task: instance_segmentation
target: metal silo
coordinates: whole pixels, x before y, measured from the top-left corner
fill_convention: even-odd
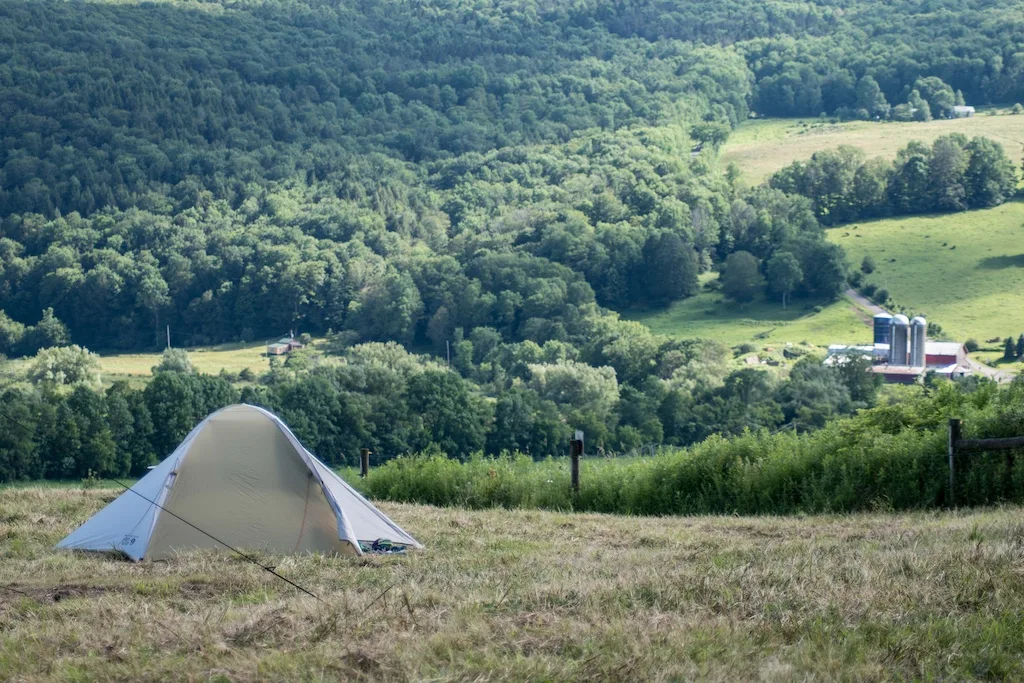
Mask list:
[[[873,320],[874,344],[890,344],[890,330],[892,318],[890,314],[884,312],[875,315]]]
[[[898,314],[892,317],[891,325],[890,342],[889,364],[897,366],[906,366],[908,363],[908,345],[909,319],[904,315]]]
[[[913,367],[924,367],[926,364],[926,349],[927,323],[924,317],[916,316],[910,323],[910,365]]]

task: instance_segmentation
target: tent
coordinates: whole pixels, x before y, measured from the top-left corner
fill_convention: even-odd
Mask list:
[[[397,546],[423,547],[303,447],[281,419],[263,409],[248,405],[232,405],[213,413],[196,426],[175,451],[140,480],[58,544],[58,548],[97,551],[120,551],[135,560],[168,558],[179,551],[200,548],[255,548],[278,554],[317,552],[362,555],[361,545],[386,540]]]

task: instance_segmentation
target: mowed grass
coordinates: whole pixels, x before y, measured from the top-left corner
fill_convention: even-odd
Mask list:
[[[236,343],[186,349],[190,359],[197,371],[209,374],[216,374],[223,370],[236,374],[244,369],[249,369],[256,373],[265,372],[269,367],[269,360],[266,354],[266,344],[262,342],[249,344]],[[151,368],[159,364],[161,360],[161,353],[142,353],[140,354],[101,354],[101,364],[104,375],[121,376],[145,376],[151,374]]]
[[[824,306],[816,313],[814,303],[797,300],[784,310],[780,302],[773,299],[761,298],[748,304],[740,305],[728,300],[719,292],[703,291],[696,296],[673,303],[667,308],[634,314],[630,316],[647,325],[653,332],[680,338],[701,338],[717,340],[729,345],[745,343],[767,344],[806,343],[817,346],[826,346],[833,343],[869,342],[871,314],[845,298]]]
[[[279,572],[320,595],[322,603],[303,595],[257,567],[225,553],[188,554],[167,562],[140,564],[57,551],[51,546],[115,495],[114,490],[0,489],[0,679],[35,681],[289,680],[608,680],[1019,680],[1024,674],[1024,529],[1019,508],[901,515],[881,514],[800,518],[641,518],[503,510],[469,511],[406,505],[381,506],[427,546],[403,556],[350,558],[261,557]]]
[[[949,339],[963,341],[972,338],[982,341],[997,337],[1018,336],[1024,329],[1024,203],[1015,202],[991,209],[951,214],[890,219],[859,223],[828,230],[829,239],[843,246],[853,264],[860,264],[865,254],[872,255],[878,269],[865,280],[888,290],[895,301],[938,322]]]
[[[795,161],[808,159],[817,151],[848,145],[862,149],[868,157],[894,158],[898,150],[913,140],[931,142],[940,136],[952,133],[961,133],[969,137],[985,136],[1000,142],[1015,163],[1020,159],[1024,138],[1024,115],[1012,115],[995,110],[982,112],[970,118],[924,122],[887,122],[883,123],[859,121],[832,123],[816,119],[764,119],[745,122],[733,133],[724,147],[721,158],[723,164],[736,163],[741,168],[743,181],[750,185],[756,185],[778,170]]]

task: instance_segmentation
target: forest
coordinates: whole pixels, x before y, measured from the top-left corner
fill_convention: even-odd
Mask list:
[[[1024,21],[1012,1],[755,3],[582,2],[550,7],[533,3],[252,1],[75,3],[0,1],[0,355],[26,358],[32,371],[1,386],[0,402],[32,428],[0,436],[4,478],[137,472],[184,435],[180,430],[225,401],[246,400],[277,409],[324,459],[340,464],[366,444],[392,455],[436,445],[453,455],[519,450],[537,457],[557,453],[571,424],[611,451],[655,443],[683,445],[749,428],[813,428],[874,401],[874,390],[847,372],[802,360],[787,380],[731,366],[733,352],[713,342],[662,338],[618,314],[694,296],[704,275],[717,270],[725,293],[740,303],[763,290],[806,307],[831,301],[846,288],[850,269],[842,250],[824,239],[823,226],[865,216],[994,205],[1013,194],[1016,169],[996,142],[953,139],[907,149],[894,166],[881,166],[843,150],[784,171],[763,186],[746,187],[737,169],[720,169],[716,151],[736,125],[753,115],[820,115],[878,118],[943,116],[952,104],[1024,100]],[[329,338],[329,351],[300,354],[260,378],[203,377],[174,361],[145,388],[94,383],[88,351],[162,349],[168,326],[174,347],[271,338],[290,330]],[[827,166],[847,185],[838,193],[811,170]],[[943,185],[935,177],[943,162],[960,174]]]

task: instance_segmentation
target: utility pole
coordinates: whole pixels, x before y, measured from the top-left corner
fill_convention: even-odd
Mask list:
[[[171,348],[170,333],[169,323],[166,327],[166,332],[167,348],[169,349]]]
[[[449,340],[446,339],[446,367],[450,369],[450,344]]]

